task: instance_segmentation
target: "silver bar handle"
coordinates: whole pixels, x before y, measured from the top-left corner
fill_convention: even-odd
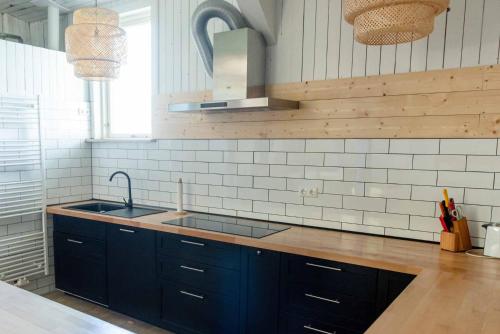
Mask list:
[[[318,329],[313,327],[309,325],[304,325],[303,328],[306,329],[307,329],[314,332],[325,334],[336,334],[336,331],[330,332]]]
[[[135,231],[133,230],[126,229],[120,228],[119,231],[129,233],[135,233]]]
[[[333,267],[321,265],[307,262],[306,265],[308,266],[320,268],[325,269],[336,271],[342,271],[342,269],[340,268]]]
[[[205,271],[206,270],[196,268],[183,265],[180,265],[180,268],[183,269],[197,272],[204,273]]]
[[[179,292],[182,294],[192,297],[203,300],[204,298],[204,296],[191,293],[181,290]]]
[[[311,298],[320,300],[329,302],[331,303],[340,304],[340,301],[336,299],[331,299],[318,296],[311,294],[305,293],[305,296]]]
[[[69,239],[68,237],[67,241],[71,243],[79,244],[83,244],[83,242],[81,241],[76,240],[72,239]]]
[[[205,244],[197,242],[190,241],[186,240],[182,240],[179,242],[183,243],[197,246],[204,247],[205,245]]]

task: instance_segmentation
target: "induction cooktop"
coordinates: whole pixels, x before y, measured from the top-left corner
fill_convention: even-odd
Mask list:
[[[255,238],[259,239],[290,228],[288,226],[265,221],[211,214],[199,214],[197,213],[189,216],[163,222],[161,223],[165,224],[190,228],[210,231]]]

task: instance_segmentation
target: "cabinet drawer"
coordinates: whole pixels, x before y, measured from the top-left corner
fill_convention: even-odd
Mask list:
[[[239,272],[234,270],[209,265],[188,259],[174,258],[168,259],[160,256],[158,265],[159,275],[163,278],[178,283],[190,285],[202,291],[208,291],[235,297],[238,295]]]
[[[376,298],[377,276],[377,270],[370,268],[313,258],[292,255],[288,255],[286,261],[284,261],[283,276],[288,282],[300,284],[309,287],[314,287],[353,296],[356,296],[366,300],[373,300]]]
[[[239,307],[237,299],[211,293],[202,292],[186,285],[176,284],[165,280],[162,284],[162,321],[167,328],[175,328],[177,332],[201,333],[205,334],[238,333],[238,323]]]
[[[293,314],[286,314],[281,317],[280,326],[280,334],[359,334],[363,332],[354,331],[335,325],[322,321],[320,321],[313,317],[311,317]]]
[[[201,263],[209,264],[232,269],[239,269],[240,265],[240,247],[236,245],[228,244],[215,241],[167,233],[158,233],[158,252],[169,257],[178,257],[184,259],[193,259]]]
[[[285,303],[287,310],[301,313],[304,312],[309,312],[316,315],[320,319],[328,320],[337,317],[356,319],[360,324],[368,324],[375,318],[375,302],[363,300],[357,297],[346,295],[336,292],[335,289],[323,289],[312,286],[308,287],[295,284],[289,284]]]
[[[81,258],[97,262],[105,262],[105,242],[82,236],[62,233],[54,232],[54,244],[59,255],[70,256],[76,258]]]
[[[76,235],[101,240],[105,240],[106,233],[105,230],[105,223],[89,220],[78,218],[64,216],[54,215],[54,231],[64,233]]]

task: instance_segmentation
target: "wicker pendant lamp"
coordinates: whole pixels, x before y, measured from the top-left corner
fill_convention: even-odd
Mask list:
[[[77,77],[87,80],[109,80],[118,78],[121,64],[126,61],[127,46],[126,37],[126,32],[118,26],[119,22],[119,17],[117,13],[111,10],[97,7],[97,0],[95,8],[82,8],[75,11],[73,15],[73,24],[66,29],[65,33],[66,51],[67,61],[74,65],[74,72]]]
[[[361,43],[371,45],[385,45],[396,44],[414,41],[429,35],[433,31],[435,17],[447,9],[450,0],[344,0],[343,8],[345,20],[354,26],[355,39]]]

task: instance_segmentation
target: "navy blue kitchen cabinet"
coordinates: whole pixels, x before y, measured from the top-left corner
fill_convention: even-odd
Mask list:
[[[155,231],[127,226],[107,224],[108,292],[109,307],[114,310],[144,321],[155,323],[159,322],[160,304],[160,289],[156,273],[156,260]]]
[[[243,312],[242,317],[242,332],[245,334],[274,334],[278,333],[279,313],[280,270],[280,253],[267,250],[251,248],[244,248],[242,251],[242,275],[241,284]]]
[[[56,287],[66,292],[109,307],[113,310],[159,326],[178,334],[312,334],[317,333],[362,334],[406,287],[415,276],[339,262],[253,248],[206,239],[63,216],[54,216],[54,248]]]
[[[83,219],[60,216],[54,216],[54,254],[55,276],[56,288],[65,292],[107,306],[106,271],[105,232],[105,227],[103,223]]]

